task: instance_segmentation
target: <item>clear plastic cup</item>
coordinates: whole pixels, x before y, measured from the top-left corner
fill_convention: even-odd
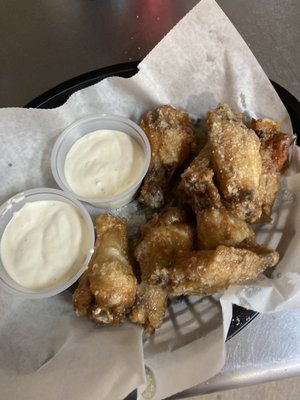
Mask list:
[[[92,255],[95,241],[95,234],[92,220],[89,214],[81,203],[72,196],[60,190],[49,188],[39,188],[25,191],[16,195],[0,206],[0,241],[7,225],[10,221],[15,213],[21,209],[27,202],[43,201],[48,200],[65,202],[75,207],[79,212],[86,224],[88,236],[86,256],[83,263],[70,279],[53,287],[34,290],[23,287],[11,278],[4,266],[0,255],[0,286],[6,289],[13,294],[18,294],[28,298],[41,298],[50,297],[59,293],[65,290],[73,284],[82,275],[88,264]]]
[[[65,129],[58,138],[53,148],[51,158],[51,168],[53,176],[56,182],[61,189],[72,194],[79,200],[89,203],[96,207],[103,208],[116,208],[124,206],[133,200],[148,170],[150,162],[151,154],[150,144],[147,137],[141,128],[135,123],[129,119],[120,116],[104,115],[95,115],[85,117],[75,122]],[[111,197],[91,198],[81,196],[75,193],[70,187],[65,177],[64,170],[65,160],[68,153],[75,142],[86,134],[102,129],[105,130],[112,130],[124,132],[132,137],[139,143],[145,154],[145,163],[143,169],[135,182],[125,190]]]

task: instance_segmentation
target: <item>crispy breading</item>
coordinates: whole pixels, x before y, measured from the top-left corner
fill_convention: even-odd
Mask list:
[[[273,203],[279,188],[279,182],[280,174],[288,164],[288,151],[290,143],[290,135],[280,132],[280,124],[269,119],[252,120],[249,130],[243,123],[241,114],[234,114],[226,104],[220,104],[216,109],[208,112],[207,117],[209,132],[208,142],[181,176],[180,188],[184,191],[186,199],[196,214],[209,207],[219,208],[224,207],[235,216],[248,222],[270,222]]]
[[[224,207],[218,208],[211,207],[206,209],[201,212],[197,213],[197,231],[198,249],[214,249],[219,245],[234,246],[242,242],[246,239],[255,239],[255,233],[249,224],[227,211]]]
[[[220,103],[217,108],[207,113],[208,137],[208,142],[211,152],[211,159],[216,177],[217,184],[227,206],[230,211],[241,219],[252,222],[259,218],[261,210],[258,199],[259,185],[262,166],[260,152],[260,142],[257,136],[253,130],[247,128],[241,119],[241,115],[233,113],[228,105]]]
[[[78,315],[87,317],[94,322],[99,323],[110,323],[119,324],[123,322],[127,309],[132,306],[135,300],[137,288],[137,282],[128,259],[127,219],[117,217],[107,214],[97,216],[95,220],[95,224],[97,236],[93,255],[88,268],[80,279],[79,284],[73,295],[73,301],[75,310]]]
[[[167,293],[165,289],[157,285],[149,284],[142,282],[138,288],[136,300],[131,312],[130,317],[131,322],[144,326],[146,331],[150,333],[157,329],[162,325],[165,313],[167,302]]]
[[[142,186],[139,201],[154,209],[160,208],[164,205],[166,196],[169,190],[170,182],[174,173],[191,155],[195,151],[196,143],[196,136],[190,123],[188,114],[183,112],[168,105],[163,105],[155,110],[148,112],[144,119],[142,120],[140,125],[146,134],[150,142],[151,148],[151,160],[149,169]]]
[[[242,248],[229,247],[221,245],[214,250],[204,250],[188,252],[182,252],[180,256],[174,261],[173,265],[156,273],[157,277],[166,288],[167,292],[172,295],[210,295],[222,291],[232,285],[241,283],[247,280],[254,279],[267,268],[272,267],[279,261],[278,252],[266,249],[266,252],[256,252],[255,249],[251,250]]]
[[[266,222],[270,222],[271,220],[272,207],[279,189],[279,183],[280,173],[288,166],[288,152],[290,144],[290,135],[281,132],[281,128],[279,123],[268,119],[252,119],[250,127],[255,131],[261,142],[260,151],[262,162],[262,171],[260,179],[259,192],[259,197],[262,210],[260,221]]]
[[[177,256],[178,251],[183,250],[191,250],[193,245],[193,230],[186,222],[185,215],[183,211],[176,208],[169,208],[158,214],[154,214],[151,220],[141,228],[142,237],[135,250],[135,256],[139,264],[141,272],[141,284],[138,290],[138,294],[136,303],[133,307],[129,318],[134,322],[143,324],[147,331],[151,331],[158,328],[162,322],[165,311],[167,295],[163,288],[156,288],[156,282],[152,282],[152,275],[172,263]]]
[[[222,204],[220,195],[214,181],[214,172],[211,165],[210,148],[207,144],[199,153],[185,171],[182,173],[181,178],[180,188],[182,188],[188,201],[195,213],[199,212],[209,207],[221,207]]]
[[[142,281],[147,282],[152,273],[157,269],[160,269],[169,264],[177,254],[178,250],[188,250],[192,248],[193,242],[193,230],[190,225],[186,223],[185,215],[183,211],[175,207],[171,207],[158,214],[154,214],[148,223],[141,227],[142,238],[135,250],[135,256],[140,266]]]

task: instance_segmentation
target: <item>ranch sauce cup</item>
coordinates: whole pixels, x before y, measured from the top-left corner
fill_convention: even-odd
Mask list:
[[[51,167],[54,178],[61,189],[74,195],[77,199],[84,201],[101,208],[115,208],[123,206],[133,200],[149,167],[151,151],[149,141],[140,127],[132,121],[123,117],[103,115],[104,116],[92,116],[81,119],[69,126],[58,138],[53,149],[51,159]]]
[[[0,207],[0,284],[11,292],[33,298],[49,297],[63,291],[73,284],[81,275],[86,268],[93,252],[95,237],[93,223],[90,216],[81,203],[71,196],[60,190],[48,188],[40,188],[26,191],[15,196],[10,199]]]

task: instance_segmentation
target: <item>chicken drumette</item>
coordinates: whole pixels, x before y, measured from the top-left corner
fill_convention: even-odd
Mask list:
[[[127,222],[125,218],[119,218],[109,214],[96,216],[95,223],[97,237],[93,255],[88,267],[80,279],[78,286],[73,295],[73,302],[76,313],[80,316],[85,316],[96,323],[108,323],[119,324],[123,322],[127,309],[132,306],[135,300],[137,287],[137,281],[133,273],[128,257]]]

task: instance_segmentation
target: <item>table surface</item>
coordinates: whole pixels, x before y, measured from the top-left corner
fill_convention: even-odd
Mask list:
[[[40,94],[58,84],[83,73],[106,66],[144,58],[147,54],[178,21],[196,4],[198,0],[70,0],[31,0],[27,2],[20,0],[1,1],[0,9],[0,107],[13,106],[22,106]],[[266,1],[256,0],[218,0],[219,4],[238,30],[270,78],[283,86],[300,99],[300,23],[300,7],[299,0],[270,0]]]
[[[55,0],[33,0],[26,2],[18,0],[0,2],[0,107],[22,106],[49,89],[64,81],[89,71],[120,63],[143,59],[147,54],[180,19],[196,4],[198,0]],[[300,328],[300,311],[259,316],[247,327],[227,343],[228,354],[226,363],[221,373],[211,380],[176,397],[193,395],[300,374]],[[264,2],[260,0],[219,0],[218,3],[236,27],[260,63],[269,78],[279,83],[300,100],[300,0],[270,0]]]

